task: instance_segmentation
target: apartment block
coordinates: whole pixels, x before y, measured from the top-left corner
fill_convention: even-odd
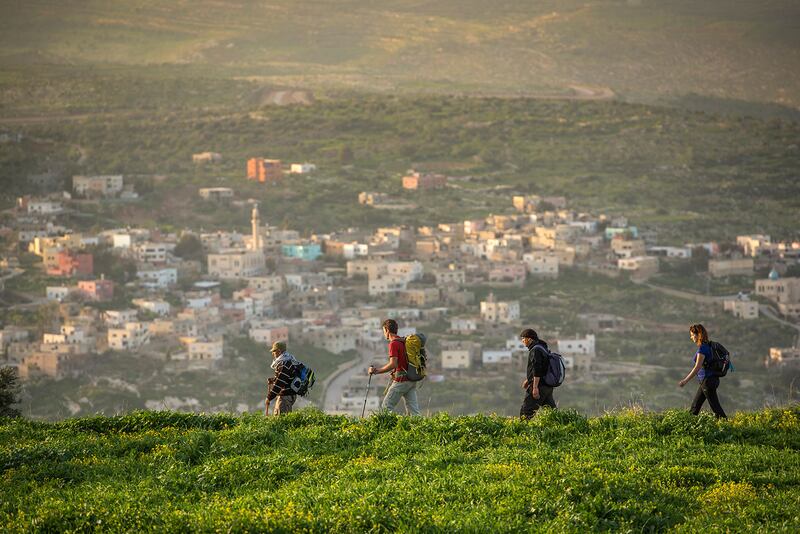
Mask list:
[[[537,277],[552,278],[557,278],[559,273],[559,259],[556,254],[546,251],[534,251],[523,255],[523,262],[527,268],[528,272],[532,275]]]
[[[757,302],[743,299],[730,299],[723,302],[723,310],[729,312],[735,317],[747,320],[757,319],[759,315],[759,306]]]
[[[509,324],[516,323],[520,318],[520,306],[518,300],[510,301],[496,301],[492,293],[490,294],[485,301],[480,302],[480,315],[483,320],[490,323],[505,323]]]
[[[107,339],[109,348],[115,350],[136,350],[149,342],[150,338],[150,331],[147,323],[135,321],[129,322],[119,328],[108,328]]]
[[[447,178],[445,175],[410,171],[409,174],[402,178],[402,185],[404,189],[415,190],[425,190],[441,188],[445,187],[447,183]]]
[[[659,272],[659,261],[657,257],[647,256],[635,256],[637,257],[625,258],[620,258],[618,261],[618,269],[621,271],[629,271],[634,278],[645,279]]]
[[[124,187],[122,175],[102,175],[100,176],[73,176],[72,180],[73,186],[73,192],[78,196],[92,198],[103,197],[101,198],[117,196],[122,193]]]
[[[263,183],[280,181],[283,177],[282,160],[259,158],[250,158],[247,163],[247,179]]]

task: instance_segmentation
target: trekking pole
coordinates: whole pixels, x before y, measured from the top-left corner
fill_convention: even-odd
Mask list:
[[[362,411],[362,416],[360,417],[364,418],[368,396],[370,387],[372,374],[369,374],[368,385],[366,392],[365,397],[364,403]]]

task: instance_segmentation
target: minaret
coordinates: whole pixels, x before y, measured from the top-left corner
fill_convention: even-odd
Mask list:
[[[260,235],[260,217],[257,202],[253,207],[251,220],[252,230],[252,239],[251,246],[252,250],[262,250],[262,245]]]

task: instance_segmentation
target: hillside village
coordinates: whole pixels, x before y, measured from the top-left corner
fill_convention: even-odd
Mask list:
[[[263,346],[280,340],[314,346],[336,354],[353,352],[353,365],[341,369],[345,383],[324,406],[329,412],[360,413],[367,360],[381,357],[386,348],[379,325],[386,316],[399,319],[403,335],[419,331],[437,331],[430,348],[431,380],[439,381],[479,374],[523,370],[528,353],[516,337],[523,326],[519,300],[506,296],[539,279],[557,279],[564,269],[576,269],[611,277],[625,276],[638,283],[647,283],[665,262],[707,261],[708,277],[751,276],[767,267],[771,274],[721,302],[719,306],[744,322],[766,312],[795,324],[800,318],[800,242],[774,242],[766,235],[739,235],[734,243],[688,243],[682,246],[661,246],[623,216],[575,212],[566,197],[512,194],[486,218],[462,220],[444,215],[438,225],[331,229],[305,236],[296,230],[272,226],[256,200],[238,198],[234,187],[202,187],[196,192],[201,201],[250,212],[250,232],[242,233],[225,229],[162,231],[156,228],[113,228],[89,232],[75,232],[61,223],[61,216],[93,205],[138,202],[138,194],[122,175],[71,177],[71,190],[47,196],[19,198],[0,231],[13,246],[2,256],[3,285],[17,277],[38,280],[36,288],[2,292],[10,308],[50,307],[54,312],[39,325],[5,324],[0,332],[3,363],[17,368],[23,380],[64,378],[90,372],[92,361],[111,350],[161,362],[165,373],[212,369],[232,353],[225,340],[244,336]],[[625,319],[611,314],[585,314],[583,331],[558,332],[554,345],[576,377],[590,377],[602,364],[595,347],[595,333],[624,328]],[[401,201],[379,191],[365,191],[352,201],[378,209],[414,209],[406,200],[427,190],[445,188],[460,179],[439,174],[411,171],[399,178],[409,195]],[[246,179],[269,187],[290,173],[314,178],[316,166],[305,162],[286,166],[276,159],[252,158],[247,163]],[[800,360],[798,347],[773,347],[763,358],[766,366],[796,365]],[[207,151],[192,157],[197,166],[221,161],[222,155]],[[98,262],[114,263],[116,276],[99,275]],[[377,410],[377,391],[367,405]],[[489,293],[480,298],[476,289],[489,287]]]

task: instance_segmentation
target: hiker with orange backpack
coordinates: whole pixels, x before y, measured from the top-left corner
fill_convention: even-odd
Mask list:
[[[394,410],[401,398],[404,400],[407,414],[421,416],[417,395],[417,383],[424,375],[424,370],[420,373],[419,369],[409,365],[409,358],[406,345],[406,340],[398,335],[398,323],[392,319],[386,319],[382,325],[384,336],[389,343],[388,352],[389,360],[387,364],[378,368],[370,366],[368,370],[369,375],[391,372],[392,378],[382,403],[382,409],[390,411]]]

